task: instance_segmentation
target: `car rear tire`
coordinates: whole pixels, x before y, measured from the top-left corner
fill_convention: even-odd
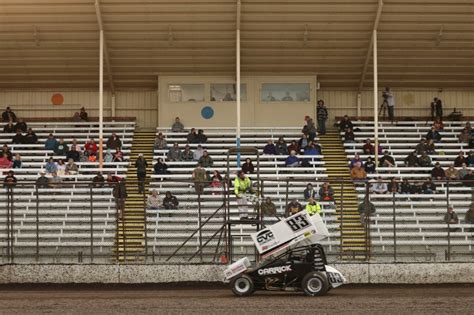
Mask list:
[[[254,284],[252,280],[249,276],[245,275],[241,275],[232,281],[232,291],[235,295],[240,296],[247,296],[251,295],[254,291]]]
[[[302,288],[305,295],[310,296],[320,296],[324,295],[328,292],[329,288],[329,284],[326,275],[322,273],[318,272],[311,272],[306,274],[302,281]]]

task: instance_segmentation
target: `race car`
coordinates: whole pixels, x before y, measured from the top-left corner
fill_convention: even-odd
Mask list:
[[[327,265],[326,257],[322,246],[316,242],[328,236],[327,228],[318,214],[311,216],[304,211],[302,211],[252,235],[254,241],[263,261],[252,267],[249,259],[245,257],[230,265],[224,272],[225,280],[231,283],[232,291],[236,296],[247,296],[258,290],[303,291],[306,296],[320,296],[325,294],[331,289],[339,286],[346,282],[344,276],[334,268]]]

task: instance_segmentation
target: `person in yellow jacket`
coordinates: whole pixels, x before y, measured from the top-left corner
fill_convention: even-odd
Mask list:
[[[305,209],[307,213],[311,216],[315,214],[320,214],[321,212],[321,206],[313,199],[315,198],[309,198]]]
[[[250,179],[245,174],[243,171],[239,171],[237,176],[234,182],[234,192],[237,199],[236,199],[238,206],[239,212],[239,216],[241,220],[248,220],[248,210],[247,201],[243,194],[250,192],[253,193],[252,183]]]

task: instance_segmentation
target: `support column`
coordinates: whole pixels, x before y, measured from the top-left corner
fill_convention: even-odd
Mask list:
[[[378,166],[378,147],[379,143],[378,134],[378,73],[377,40],[377,30],[373,29],[373,77],[374,89],[373,94],[374,98],[373,102],[374,102],[373,106],[374,116],[374,131],[375,159],[376,169]]]
[[[236,32],[236,107],[237,113],[236,118],[237,116],[236,136],[237,158],[237,167],[240,168],[241,164],[240,144],[241,130],[241,105],[240,88],[241,84],[240,69],[241,65],[240,64],[240,23],[241,5],[241,1],[237,0],[237,9]]]
[[[113,121],[115,121],[116,111],[116,96],[115,94],[111,94],[111,114]]]
[[[361,115],[361,95],[360,91],[357,95],[357,116],[359,120],[360,118],[362,115]]]
[[[99,61],[99,166],[101,171],[103,168],[103,70],[104,60],[103,56],[104,48],[104,37],[103,30],[100,30],[100,47],[99,52],[100,50]]]

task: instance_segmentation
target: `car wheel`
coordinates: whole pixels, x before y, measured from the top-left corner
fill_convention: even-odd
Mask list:
[[[329,288],[329,284],[326,276],[319,272],[311,272],[306,274],[302,281],[302,288],[305,295],[310,296],[321,296],[327,293]]]
[[[254,284],[252,280],[249,276],[245,275],[241,275],[232,281],[232,291],[235,295],[240,296],[246,296],[251,295],[254,291]]]

